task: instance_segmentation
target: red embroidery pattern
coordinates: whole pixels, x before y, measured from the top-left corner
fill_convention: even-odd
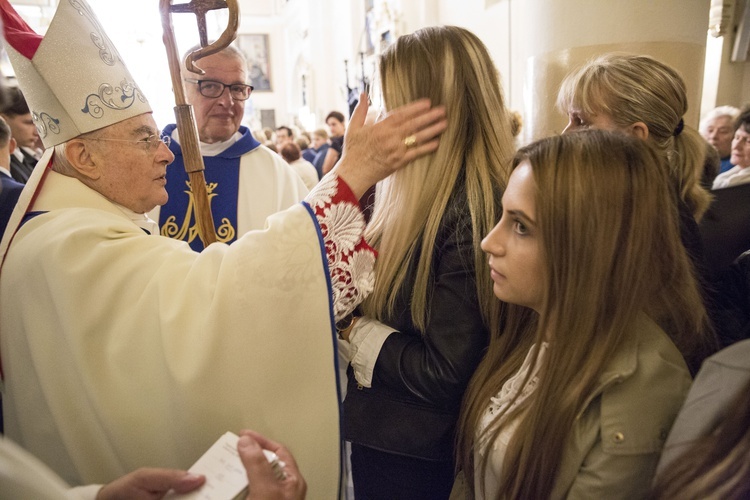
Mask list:
[[[334,315],[337,321],[352,311],[374,288],[374,267],[376,251],[368,245],[364,239],[366,224],[357,199],[347,184],[334,174],[325,177],[311,192],[306,199],[316,215],[323,236],[329,267],[333,292]]]

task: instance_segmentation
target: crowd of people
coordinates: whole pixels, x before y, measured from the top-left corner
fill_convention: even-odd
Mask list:
[[[0,224],[0,350],[5,438],[0,441],[0,497],[56,498],[71,493],[83,498],[155,498],[202,488],[207,478],[185,471],[225,430],[241,433],[236,455],[249,480],[248,499],[352,498],[368,499],[571,498],[743,498],[750,494],[750,241],[724,266],[706,264],[707,226],[721,217],[719,199],[750,182],[750,111],[724,106],[706,115],[697,131],[684,122],[688,101],[686,83],[672,67],[648,55],[604,54],[569,72],[558,92],[558,108],[570,120],[562,134],[515,148],[521,118],[506,106],[499,74],[483,41],[463,27],[428,27],[400,37],[378,57],[384,114],[370,123],[365,93],[350,118],[334,110],[310,135],[288,125],[253,133],[243,124],[244,104],[253,91],[243,54],[231,46],[197,61],[204,73],[180,75],[194,115],[217,242],[205,246],[198,229],[199,208],[184,163],[186,134],[175,124],[157,127],[148,104],[120,59],[105,60],[89,31],[110,43],[84,2],[62,2],[45,37],[33,33],[6,0],[0,0],[6,46],[21,88],[5,91],[0,102]],[[122,105],[92,103],[91,88],[114,79],[122,82]],[[274,451],[286,465],[275,475],[262,450]],[[74,63],[54,64],[62,53],[80,54]]]

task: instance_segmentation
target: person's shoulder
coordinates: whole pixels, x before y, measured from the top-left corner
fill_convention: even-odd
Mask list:
[[[32,213],[18,230],[12,246],[23,254],[22,261],[33,265],[34,260],[32,256],[52,252],[59,258],[67,258],[80,253],[82,248],[90,249],[102,241],[115,240],[119,242],[128,240],[125,236],[130,234],[138,236],[145,233],[128,219],[113,212],[97,207],[65,207]]]
[[[601,399],[601,428],[603,447],[605,451],[616,453],[652,453],[660,450],[672,424],[682,405],[692,382],[688,368],[678,349],[660,327],[642,313],[632,327],[629,337],[602,381],[605,385]]]
[[[4,172],[0,172],[0,181],[3,189],[14,190],[19,190],[17,191],[23,190],[24,184],[19,182],[9,175]]]
[[[734,166],[728,170],[717,175],[714,181],[714,185],[731,177],[739,173],[743,170],[742,167]]]
[[[10,218],[10,214],[13,210],[25,185],[10,177],[3,173],[0,173],[0,212],[8,214],[8,218]],[[7,220],[2,221],[7,225]]]
[[[315,168],[313,164],[307,160],[300,158],[298,162],[302,167],[303,168],[314,173],[316,173]]]
[[[702,414],[701,418],[705,425],[715,420],[707,418],[709,414],[714,414],[724,408],[729,401],[733,399],[738,392],[744,389],[750,379],[750,340],[744,340],[725,348],[705,360],[695,378],[688,397],[688,401],[692,407],[698,406],[700,410],[690,410]]]
[[[281,172],[286,172],[291,171],[290,167],[283,159],[281,156],[265,146],[261,144],[255,148],[243,154],[242,159],[247,158],[251,159],[255,162],[261,163],[269,168],[273,168]]]
[[[642,356],[654,352],[658,352],[664,359],[675,362],[683,359],[682,355],[677,347],[666,332],[650,317],[644,313],[640,313],[634,326],[638,347],[639,355]],[[677,363],[681,365],[684,363]]]
[[[745,339],[729,346],[723,349],[706,359],[704,365],[711,364],[750,371],[750,339]]]
[[[330,143],[329,147],[341,153],[341,152],[343,148],[344,136],[336,136],[338,137],[333,137],[330,139]]]
[[[638,384],[663,384],[670,380],[675,384],[674,393],[682,392],[682,398],[688,390],[692,380],[688,367],[681,352],[663,329],[654,321],[645,314],[640,314],[633,328],[632,336],[634,343],[631,348],[635,349],[634,381]]]
[[[262,169],[266,176],[271,175],[278,180],[285,183],[293,186],[297,186],[295,196],[300,199],[308,192],[296,170],[291,166],[279,155],[263,145],[261,145],[242,156],[240,168]],[[301,185],[302,190],[298,189]]]

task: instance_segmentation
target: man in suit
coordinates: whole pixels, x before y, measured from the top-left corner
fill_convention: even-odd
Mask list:
[[[39,135],[33,120],[27,103],[19,87],[8,87],[6,91],[6,99],[0,110],[0,115],[10,127],[12,137],[16,144],[16,149],[11,151],[10,170],[13,179],[21,183],[26,183],[39,157],[37,149],[37,144],[39,140]]]
[[[2,235],[7,225],[8,221],[23,188],[22,184],[13,179],[11,175],[10,168],[12,153],[16,146],[16,142],[11,136],[11,132],[10,128],[4,119],[0,118],[0,181],[1,185],[0,190],[0,236]],[[0,420],[0,430],[2,429]]]

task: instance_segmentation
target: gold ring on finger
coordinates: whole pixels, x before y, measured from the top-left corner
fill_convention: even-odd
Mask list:
[[[404,144],[407,148],[411,148],[416,146],[417,144],[417,140],[416,135],[410,135],[404,139]]]

